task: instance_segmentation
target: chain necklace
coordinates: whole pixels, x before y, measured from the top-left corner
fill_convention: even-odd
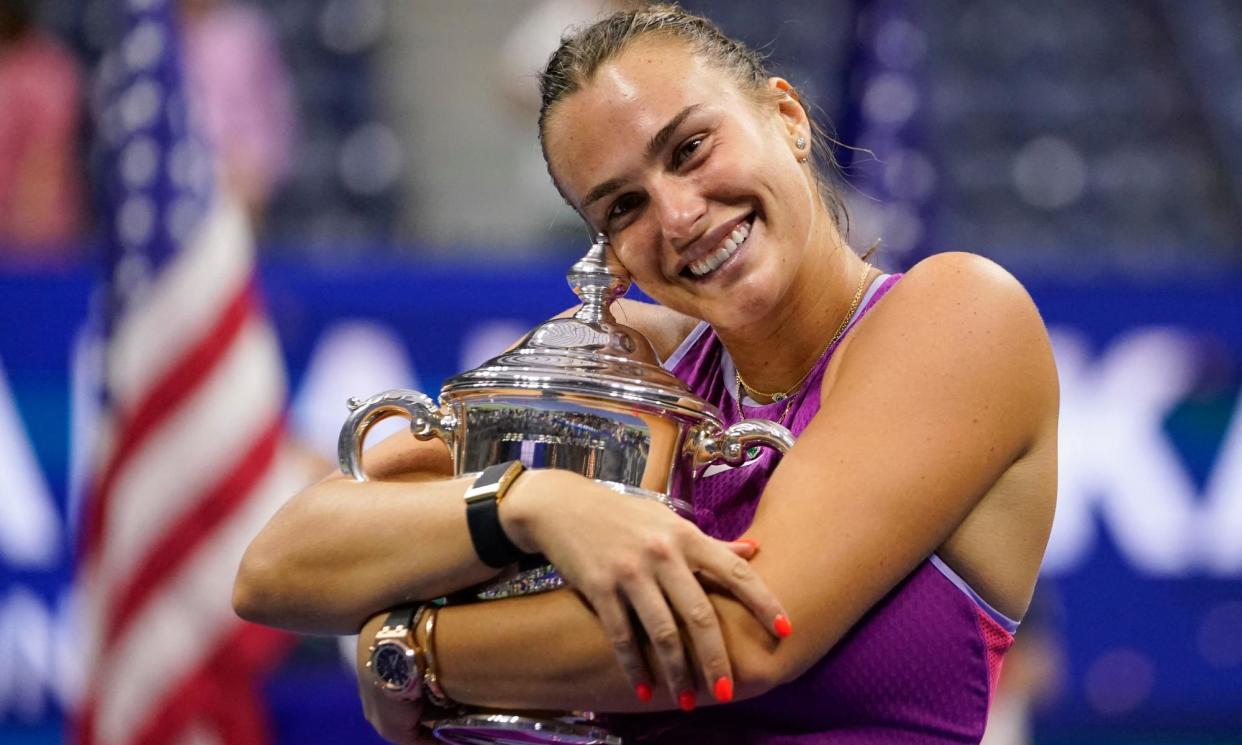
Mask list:
[[[742,395],[749,395],[753,398],[757,396],[771,399],[772,402],[788,401],[787,402],[777,422],[783,424],[793,405],[793,396],[802,386],[823,356],[843,335],[855,313],[863,295],[867,277],[872,267],[864,262],[863,271],[856,290],[848,309],[832,337],[817,354],[813,363],[793,385],[783,391],[772,393],[759,391],[745,381],[739,370],[735,365],[735,377],[738,394],[735,401],[739,417],[745,418],[741,403]]]

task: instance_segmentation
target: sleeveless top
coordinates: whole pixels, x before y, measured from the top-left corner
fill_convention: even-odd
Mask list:
[[[883,743],[979,743],[1004,654],[1018,625],[990,607],[934,553],[881,599],[823,658],[794,680],[757,697],[727,705],[703,707],[691,713],[670,712],[609,718],[609,726],[629,743],[764,745],[849,745]],[[743,534],[751,522],[761,495],[780,458],[765,447],[739,467],[710,466],[695,483],[692,502],[697,524],[705,533],[728,541]],[[726,426],[739,420],[734,365],[716,334],[702,322],[664,364],[696,393],[720,408]],[[819,409],[822,378],[840,339],[826,350],[793,400],[783,422],[797,438]],[[843,340],[901,277],[886,274],[873,282],[843,334]],[[789,400],[761,406],[745,398],[746,416],[780,421]]]

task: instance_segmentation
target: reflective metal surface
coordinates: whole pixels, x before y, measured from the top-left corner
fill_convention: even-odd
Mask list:
[[[560,743],[568,745],[622,745],[622,740],[603,729],[577,717],[543,718],[504,714],[475,714],[431,723],[429,727],[435,736],[442,741],[459,745],[530,745],[538,743]]]
[[[694,479],[712,462],[742,463],[750,446],[767,446],[784,454],[794,442],[786,428],[768,420],[745,420],[725,429],[718,409],[689,390],[683,382],[661,367],[650,343],[641,333],[616,321],[609,306],[628,289],[629,279],[608,265],[605,239],[601,236],[567,274],[570,285],[584,304],[572,317],[553,319],[536,328],[514,347],[475,369],[450,378],[441,389],[439,406],[423,393],[395,389],[361,401],[351,399],[349,416],[341,432],[337,450],[343,472],[365,481],[361,450],[368,431],[377,422],[394,415],[409,418],[412,433],[419,439],[439,438],[450,450],[456,475],[478,472],[491,465],[515,459],[532,468],[558,468],[572,471],[631,495],[656,499],[690,519]],[[589,713],[546,717],[498,713],[478,714],[436,722],[434,732],[442,741],[470,745],[481,743],[564,743],[620,745],[621,740],[586,722]],[[477,591],[476,598],[487,600],[546,591],[565,585],[553,567],[547,565],[518,572]]]
[[[458,423],[451,413],[443,413],[429,397],[422,393],[409,390],[390,390],[365,399],[350,398],[347,402],[350,414],[342,428],[338,442],[338,462],[343,472],[360,481],[366,481],[367,477],[362,467],[362,452],[366,433],[378,422],[396,416],[402,416],[410,420],[411,431],[419,439],[439,438],[451,447],[456,435]]]
[[[494,400],[463,407],[469,439],[463,442],[458,455],[460,467],[466,471],[481,470],[492,464],[516,459],[533,468],[559,468],[574,471],[588,477],[633,485],[641,485],[651,443],[651,432],[640,418],[620,412],[608,412],[609,416],[550,397],[538,399]]]

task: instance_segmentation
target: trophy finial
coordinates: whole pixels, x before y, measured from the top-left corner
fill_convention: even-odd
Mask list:
[[[609,242],[605,233],[597,233],[594,242],[586,254],[573,265],[567,275],[567,281],[582,303],[582,308],[575,313],[575,317],[583,321],[594,322],[612,319],[609,307],[614,300],[625,294],[630,284],[630,279],[625,273],[614,270],[608,261],[607,250]]]

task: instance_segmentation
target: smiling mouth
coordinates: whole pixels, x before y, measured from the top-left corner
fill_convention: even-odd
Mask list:
[[[691,263],[680,273],[684,276],[699,280],[707,278],[728,261],[747,240],[753,227],[754,216],[752,213],[727,236],[723,239],[717,248],[704,257]]]

